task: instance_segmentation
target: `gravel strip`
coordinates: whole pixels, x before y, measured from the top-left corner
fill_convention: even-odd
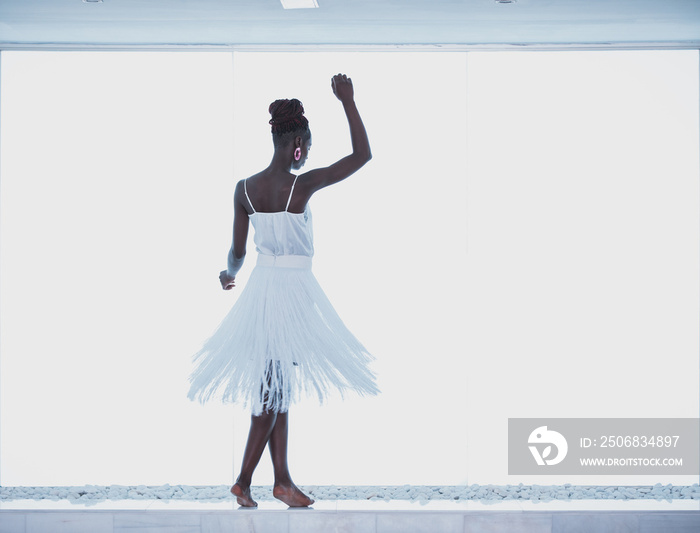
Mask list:
[[[414,485],[392,486],[300,486],[302,490],[317,500],[397,500],[423,502],[438,500],[524,500],[536,501],[601,499],[620,500],[652,499],[657,500],[690,499],[700,500],[700,486],[696,484],[689,486],[678,486],[657,484],[652,486],[586,486],[566,484],[562,485],[474,485],[464,486],[428,486]],[[99,486],[93,485],[45,487],[0,487],[0,501],[23,500],[69,500],[79,504],[108,500],[180,500],[219,501],[232,499],[228,485],[211,486],[165,485],[158,486],[127,486],[121,485]],[[253,486],[252,498],[262,501],[273,501],[272,486]]]

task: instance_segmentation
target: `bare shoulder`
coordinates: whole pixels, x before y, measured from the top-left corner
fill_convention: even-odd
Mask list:
[[[298,190],[300,194],[306,196],[307,199],[321,188],[319,185],[323,182],[324,174],[324,168],[317,168],[298,175],[297,181],[295,186],[295,190]]]
[[[250,186],[252,182],[255,183],[257,177],[259,177],[261,173],[258,173],[243,179],[240,179],[236,184],[234,192],[236,196],[243,195],[246,189],[246,185]]]
[[[299,187],[310,195],[312,194],[324,186],[328,173],[328,169],[324,167],[313,169],[298,176],[297,185]]]
[[[234,191],[233,202],[235,211],[244,211],[248,214],[252,213],[252,211],[249,207],[249,204],[246,198],[245,185],[246,179],[240,179],[236,184]]]
[[[311,170],[298,174],[297,183],[301,185],[307,185],[314,180],[314,178],[324,169],[316,168]]]
[[[247,181],[244,179],[240,179],[236,184],[234,191],[234,198],[235,200],[239,199],[240,196],[244,194],[245,181]]]

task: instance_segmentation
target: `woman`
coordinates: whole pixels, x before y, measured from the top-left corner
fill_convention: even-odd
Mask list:
[[[228,268],[218,275],[223,289],[228,291],[235,286],[235,276],[243,264],[250,220],[255,230],[254,239],[259,256],[245,289],[219,327],[195,357],[196,367],[191,376],[190,398],[204,402],[220,391],[225,402],[241,398],[252,407],[251,425],[240,474],[231,490],[241,506],[257,507],[250,493],[251,478],[265,447],[269,445],[275,476],[273,495],[291,507],[305,507],[314,502],[292,483],[287,464],[288,408],[301,392],[314,392],[322,401],[331,388],[356,391],[360,394],[377,394],[376,379],[367,366],[372,357],[344,325],[311,272],[311,263],[314,252],[309,200],[314,193],[353,174],[372,158],[368,138],[355,103],[352,80],[340,73],[331,79],[332,90],[344,107],[351,134],[352,153],[329,166],[296,175],[292,171],[302,169],[311,147],[311,135],[301,102],[297,100],[277,100],[270,105],[274,156],[266,169],[237,184],[234,195],[233,243],[228,257]]]

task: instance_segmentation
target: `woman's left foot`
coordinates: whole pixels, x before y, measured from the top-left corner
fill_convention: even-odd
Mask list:
[[[237,483],[232,486],[230,490],[233,495],[236,496],[237,502],[240,505],[244,507],[257,507],[257,502],[254,501],[251,496],[250,487],[245,487]]]
[[[315,500],[311,499],[302,492],[292,483],[288,485],[275,485],[273,488],[273,496],[281,501],[291,507],[306,507],[314,503]]]

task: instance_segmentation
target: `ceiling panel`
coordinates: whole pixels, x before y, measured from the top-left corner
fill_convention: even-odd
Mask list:
[[[700,42],[700,0],[519,0],[508,5],[491,0],[319,0],[319,9],[284,10],[279,0],[104,0],[101,4],[79,0],[0,0],[0,46],[13,44],[108,45],[210,45],[223,46],[246,45],[397,45],[566,44]]]

